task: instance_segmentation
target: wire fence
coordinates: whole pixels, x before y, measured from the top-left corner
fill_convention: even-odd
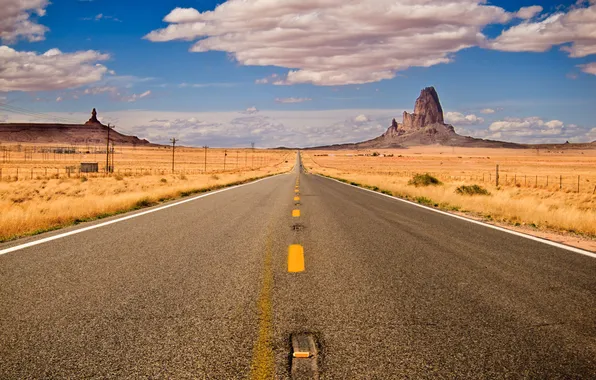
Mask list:
[[[540,173],[518,172],[515,168],[499,165],[495,165],[493,170],[475,170],[462,166],[462,174],[455,174],[422,167],[408,170],[386,170],[378,169],[373,165],[365,169],[358,169],[356,165],[352,165],[352,169],[347,169],[346,162],[335,165],[331,162],[322,163],[319,157],[315,158],[311,156],[310,159],[318,166],[329,169],[353,171],[376,175],[410,178],[417,174],[427,173],[445,182],[454,182],[459,181],[469,183],[480,183],[502,187],[510,187],[544,189],[551,191],[555,191],[596,194],[596,169],[592,175],[588,173],[580,174],[558,173],[544,174],[544,170]]]
[[[85,176],[90,178],[115,175],[124,176],[145,176],[173,174],[178,175],[195,175],[251,171],[271,167],[276,167],[287,161],[288,151],[245,149],[191,148],[177,147],[173,153],[172,147],[118,147],[110,149],[92,146],[0,146],[0,181],[14,181],[77,177]]]

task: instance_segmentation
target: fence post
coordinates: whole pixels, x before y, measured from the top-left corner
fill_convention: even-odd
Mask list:
[[[562,175],[560,175],[560,186],[559,188],[561,191],[562,187]]]
[[[31,168],[31,172],[30,177],[31,175],[31,181],[33,178],[33,168]]]
[[[580,177],[578,174],[577,189],[578,194],[580,191]]]
[[[548,187],[548,179],[549,179],[547,174],[546,179],[546,187]]]
[[[0,168],[0,181],[2,181],[2,168]]]
[[[499,166],[497,163],[496,168],[496,185],[498,188],[499,184]]]

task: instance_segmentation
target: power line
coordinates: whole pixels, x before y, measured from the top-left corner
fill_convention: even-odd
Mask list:
[[[7,112],[29,116],[35,118],[48,119],[71,123],[80,123],[72,119],[67,118],[59,116],[52,115],[36,111],[33,111],[5,103],[0,103],[0,110]]]

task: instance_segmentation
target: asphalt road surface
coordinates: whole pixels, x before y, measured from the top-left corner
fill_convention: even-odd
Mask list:
[[[474,378],[596,378],[596,259],[444,215],[314,175],[299,172],[299,164],[294,171],[147,214],[0,255],[0,379],[47,378],[193,378],[218,379],[291,377],[291,334],[309,333],[319,350],[311,361],[312,376],[331,379]],[[302,247],[304,271],[288,272],[289,246]],[[64,230],[1,245],[0,250],[62,234]],[[65,230],[73,231],[93,224],[86,224]]]

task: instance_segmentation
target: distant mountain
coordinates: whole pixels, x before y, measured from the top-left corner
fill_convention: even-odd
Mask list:
[[[92,117],[84,124],[62,124],[40,123],[0,123],[0,143],[48,144],[60,144],[75,145],[79,144],[100,145],[106,144],[107,134],[107,127],[97,120],[95,108],[92,113]],[[125,135],[111,129],[110,134],[110,141],[112,141],[117,145],[130,145],[143,146],[154,145],[147,140],[132,136]]]
[[[450,146],[504,148],[524,148],[525,145],[507,142],[479,139],[460,135],[456,133],[453,126],[445,123],[443,112],[438,95],[434,87],[429,87],[422,90],[415,104],[414,113],[403,112],[403,123],[398,123],[394,118],[392,124],[383,135],[368,141],[350,144],[343,144],[314,148],[318,149],[358,149],[391,148],[404,148],[409,146],[432,145],[436,144]]]

